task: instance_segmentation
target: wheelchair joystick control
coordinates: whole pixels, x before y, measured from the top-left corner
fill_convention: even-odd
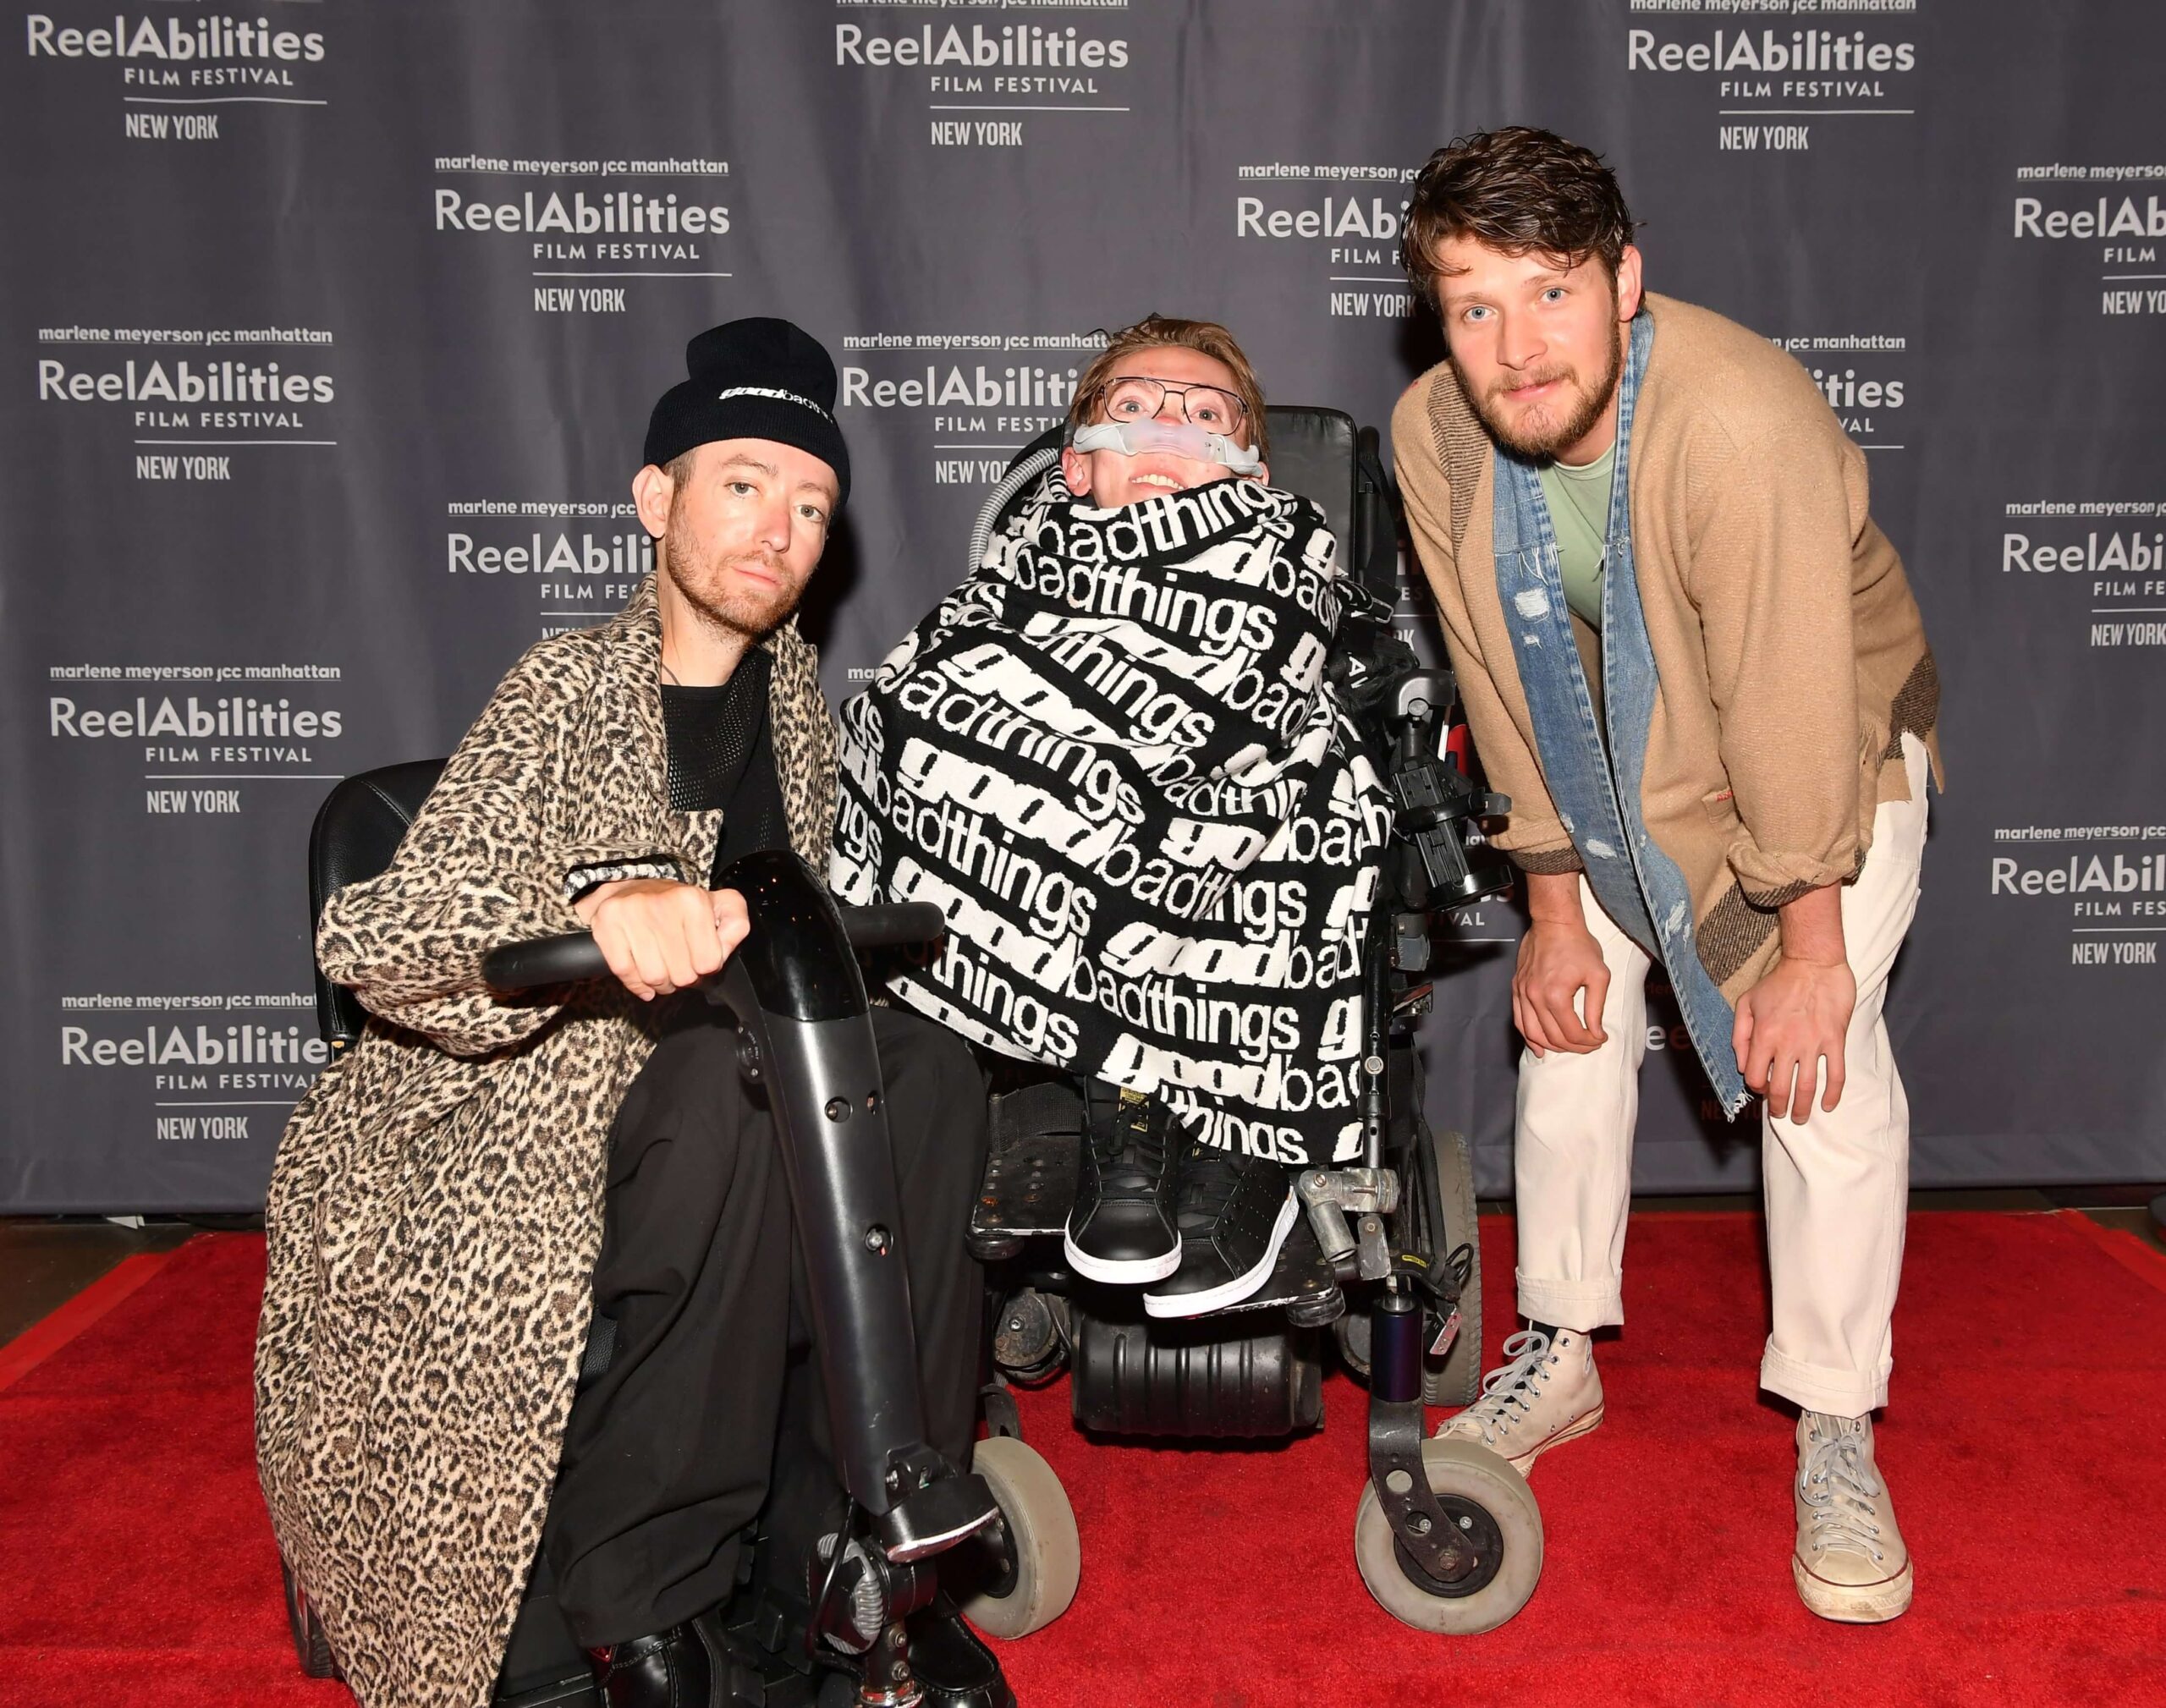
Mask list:
[[[1510,887],[1512,869],[1489,849],[1479,821],[1509,812],[1509,798],[1476,789],[1453,761],[1438,750],[1438,733],[1455,695],[1451,676],[1441,668],[1413,671],[1396,685],[1388,720],[1394,736],[1389,781],[1399,804],[1398,828],[1405,839],[1399,879],[1401,894],[1409,903],[1426,909],[1470,903]]]

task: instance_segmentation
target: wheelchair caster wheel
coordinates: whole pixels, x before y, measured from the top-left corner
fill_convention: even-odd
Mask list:
[[[987,1481],[1000,1509],[1013,1563],[1002,1560],[997,1575],[960,1604],[969,1621],[990,1636],[1010,1640],[1042,1629],[1065,1612],[1075,1596],[1080,1576],[1080,1544],[1074,1513],[1061,1483],[1042,1456],[1018,1438],[993,1436],[976,1442],[971,1469]]]
[[[1499,1456],[1469,1442],[1432,1437],[1422,1443],[1422,1461],[1432,1490],[1443,1500],[1471,1504],[1487,1515],[1502,1539],[1501,1551],[1456,1585],[1431,1577],[1399,1546],[1372,1487],[1365,1486],[1355,1521],[1355,1551],[1360,1573],[1376,1601],[1394,1617],[1413,1628],[1444,1634],[1471,1636],[1506,1623],[1526,1605],[1536,1587],[1542,1564],[1543,1534],[1538,1506],[1524,1477]]]

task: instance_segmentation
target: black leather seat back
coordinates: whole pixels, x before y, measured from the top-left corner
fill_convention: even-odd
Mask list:
[[[432,758],[386,766],[344,778],[326,798],[313,822],[308,849],[312,935],[327,900],[344,886],[378,876],[388,867],[412,820],[440,776],[448,761]],[[349,1046],[360,1036],[366,1013],[351,992],[326,980],[319,966],[315,974],[320,1032],[336,1052]]]
[[[1350,415],[1330,409],[1267,405],[1270,448],[1268,466],[1271,485],[1308,498],[1322,509],[1339,544],[1339,563],[1350,573],[1359,567],[1366,545],[1356,503],[1356,425]]]

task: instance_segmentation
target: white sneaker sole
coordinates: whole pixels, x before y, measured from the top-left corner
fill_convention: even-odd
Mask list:
[[[1797,1590],[1806,1609],[1822,1618],[1839,1623],[1873,1623],[1888,1622],[1902,1615],[1911,1604],[1914,1581],[1911,1564],[1907,1560],[1899,1574],[1878,1583],[1861,1585],[1838,1584],[1817,1577],[1794,1553],[1793,1571]]]
[[[1146,1312],[1155,1318],[1171,1319],[1193,1317],[1238,1303],[1256,1293],[1271,1276],[1280,1250],[1299,1214],[1299,1204],[1289,1183],[1287,1197],[1279,1211],[1262,1257],[1251,1270],[1227,1282],[1198,1293],[1178,1294],[1145,1294]]]
[[[1095,1282],[1114,1285],[1144,1285],[1166,1279],[1179,1269],[1182,1250],[1178,1239],[1168,1252],[1148,1259],[1109,1260],[1096,1257],[1080,1249],[1069,1233],[1064,1230],[1064,1253],[1075,1272]]]
[[[1545,1453],[1591,1433],[1603,1422],[1607,1402],[1570,1422],[1555,1434],[1524,1453],[1515,1455],[1499,1454],[1524,1477],[1529,1474],[1536,1461]],[[1436,1431],[1437,1436],[1464,1440],[1498,1451],[1476,1430],[1454,1431],[1451,1420],[1448,1420]]]

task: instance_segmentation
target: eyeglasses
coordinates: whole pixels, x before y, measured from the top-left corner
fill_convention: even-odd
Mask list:
[[[1156,419],[1169,393],[1179,398],[1182,420],[1208,431],[1231,436],[1247,411],[1241,398],[1220,387],[1201,384],[1182,384],[1143,376],[1127,376],[1108,382],[1103,393],[1103,420],[1115,423]]]

